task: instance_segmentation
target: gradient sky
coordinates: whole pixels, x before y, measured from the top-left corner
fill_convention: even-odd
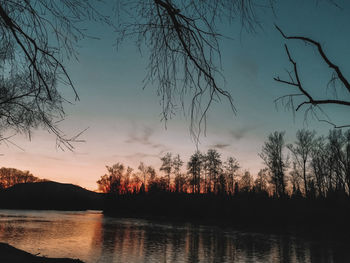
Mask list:
[[[105,166],[121,162],[136,168],[140,161],[158,168],[160,163],[159,157],[166,152],[180,153],[184,161],[195,151],[196,147],[189,134],[189,120],[180,112],[167,123],[167,130],[160,120],[161,107],[156,92],[156,87],[149,86],[144,91],[142,81],[146,75],[147,57],[147,50],[141,55],[131,41],[126,42],[117,50],[115,46],[116,34],[112,29],[91,23],[86,25],[89,34],[99,37],[100,40],[87,39],[79,43],[79,61],[70,60],[66,63],[70,75],[73,79],[81,100],[74,105],[66,105],[67,118],[60,126],[65,133],[73,135],[86,128],[90,127],[81,137],[87,142],[75,145],[75,152],[63,151],[55,149],[55,137],[42,130],[35,131],[30,142],[25,136],[18,135],[12,140],[24,150],[11,145],[1,144],[1,166],[29,170],[36,176],[57,181],[77,184],[92,190],[97,189],[96,180],[106,172]],[[211,108],[208,117],[206,137],[202,136],[199,150],[205,151],[213,146],[221,152],[224,160],[228,156],[235,156],[243,167],[254,174],[264,166],[258,155],[265,139],[271,131],[286,131],[287,142],[293,142],[296,131],[301,128],[315,129],[319,134],[326,134],[331,127],[308,118],[309,122],[304,122],[304,111],[298,112],[294,120],[292,112],[286,110],[281,106],[276,108],[273,100],[294,90],[290,87],[284,86],[273,81],[274,76],[286,77],[285,69],[291,69],[283,45],[287,42],[294,58],[300,65],[300,74],[308,90],[317,95],[324,90],[332,73],[318,56],[315,49],[297,41],[286,42],[274,28],[274,23],[278,24],[287,34],[296,34],[308,36],[320,42],[329,56],[343,71],[350,78],[350,34],[349,20],[350,4],[345,1],[338,1],[342,6],[342,10],[325,1],[310,1],[296,0],[282,2],[276,5],[275,16],[268,9],[258,14],[263,28],[254,33],[241,32],[238,21],[230,25],[222,25],[219,30],[234,39],[221,41],[223,60],[223,71],[226,81],[225,87],[232,95],[238,112],[236,116],[232,114],[228,103],[216,103]],[[331,118],[336,122],[344,124],[349,121],[350,110],[344,107],[329,106],[324,108]],[[65,90],[66,97],[73,98],[73,93]],[[339,98],[346,95],[339,93]]]

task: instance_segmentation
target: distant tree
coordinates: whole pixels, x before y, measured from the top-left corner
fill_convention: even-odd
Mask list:
[[[349,195],[350,193],[350,129],[344,133],[345,144],[344,142],[343,157],[343,164],[346,184],[347,186],[347,191]]]
[[[241,192],[247,192],[251,191],[251,190],[253,186],[253,178],[249,171],[245,171],[241,178],[239,182],[239,187]]]
[[[222,172],[221,172],[218,177],[217,188],[217,194],[224,195],[228,194],[227,181],[226,175]]]
[[[310,165],[315,179],[315,182],[318,193],[319,196],[326,197],[327,193],[332,190],[332,175],[331,168],[332,170],[331,159],[329,153],[329,148],[326,143],[325,138],[322,136],[315,139],[315,145],[311,153],[311,161]]]
[[[147,166],[142,162],[141,161],[138,167],[139,172],[140,171],[142,179],[143,177],[143,182],[141,187],[143,187],[143,191],[147,191],[146,190],[147,181],[146,183],[147,178],[147,174],[148,174],[147,170]]]
[[[132,178],[133,168],[129,167],[127,167],[126,171],[123,177],[124,178],[123,183],[123,193],[125,194],[132,193],[133,191]]]
[[[185,191],[186,179],[184,175],[181,171],[181,167],[182,167],[184,163],[181,159],[179,154],[178,154],[173,158],[172,162],[174,175],[174,179],[175,191],[178,192],[183,192]]]
[[[239,183],[237,182],[235,182],[234,191],[234,195],[237,196],[238,195],[240,190],[239,187]]]
[[[310,159],[312,150],[315,144],[315,136],[316,134],[314,130],[313,132],[303,129],[302,130],[298,130],[296,134],[296,139],[297,139],[294,144],[288,144],[287,147],[290,150],[293,155],[294,159],[296,163],[302,171],[302,179],[303,177],[305,195],[307,196],[308,194],[308,189],[307,168],[308,162]]]
[[[345,193],[349,193],[348,175],[349,169],[349,162],[350,164],[349,157],[350,159],[349,152],[349,148],[350,138],[347,132],[345,137],[342,130],[338,130],[334,129],[335,130],[330,130],[328,137],[329,156],[332,162],[331,165],[331,171],[334,183],[334,190],[340,193],[340,192]]]
[[[227,187],[228,193],[233,194],[234,192],[234,186],[236,181],[236,177],[238,176],[237,172],[240,167],[238,162],[235,158],[231,157],[228,157],[226,162],[224,164],[224,172],[226,176]]]
[[[300,189],[302,188],[300,186],[303,180],[303,177],[300,171],[299,167],[296,162],[293,162],[292,166],[292,170],[289,173],[290,177],[290,181],[292,185],[292,195],[302,193]]]
[[[193,154],[192,154],[188,163],[187,164],[188,175],[189,173],[191,176],[190,180],[190,184],[192,187],[192,193],[200,193],[200,182],[201,176],[202,158],[202,154],[198,151]]]
[[[119,194],[123,192],[123,188],[122,181],[123,173],[125,169],[123,164],[118,163],[111,166],[106,166],[108,173],[102,176],[101,177],[97,182],[99,190],[104,193],[108,193]]]
[[[269,189],[268,190],[269,173],[268,168],[263,168],[265,169],[260,169],[256,178],[254,182],[254,190],[259,193],[264,192],[268,193]]]
[[[132,192],[135,194],[139,193],[142,185],[143,185],[142,180],[140,178],[138,173],[132,173],[132,178],[131,182],[132,186]]]
[[[0,189],[8,188],[11,187],[16,184],[23,183],[30,183],[42,181],[42,180],[37,177],[33,175],[28,171],[23,171],[13,168],[8,168],[2,167],[0,170]]]
[[[272,133],[268,136],[268,140],[263,144],[262,151],[259,155],[263,160],[271,172],[271,176],[272,182],[275,188],[275,193],[279,198],[285,195],[286,182],[285,181],[285,171],[288,166],[288,159],[284,157],[283,150],[285,145],[284,140],[284,132],[279,132],[275,131],[277,132]]]
[[[153,181],[156,180],[157,174],[156,175],[156,170],[151,166],[147,166],[146,172],[149,179],[149,181]]]
[[[166,177],[156,177],[155,179],[149,182],[148,188],[148,192],[151,193],[163,192],[168,191],[168,181]]]
[[[168,191],[170,191],[171,177],[172,170],[173,166],[172,161],[172,154],[168,152],[162,157],[161,158],[162,163],[160,168],[159,170],[164,172],[166,176],[168,181],[167,186],[168,184]]]
[[[206,158],[206,165],[207,171],[209,178],[209,183],[208,188],[209,192],[213,192],[216,193],[218,189],[219,183],[219,176],[222,172],[222,163],[220,154],[214,149],[210,149],[207,151]]]

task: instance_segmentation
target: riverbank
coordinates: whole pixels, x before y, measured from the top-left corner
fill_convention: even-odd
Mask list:
[[[8,244],[4,243],[0,243],[0,262],[13,263],[83,263],[83,262],[77,259],[59,258],[50,258],[33,255],[27,252],[18,249]]]

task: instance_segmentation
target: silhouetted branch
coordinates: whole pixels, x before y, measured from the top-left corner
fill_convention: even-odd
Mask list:
[[[251,0],[215,1],[188,1],[182,0],[178,1],[164,0],[143,1],[137,0],[124,2],[120,0],[119,12],[123,11],[122,17],[126,14],[130,15],[130,19],[120,25],[119,36],[120,41],[128,37],[135,37],[139,48],[144,45],[150,50],[150,56],[147,75],[145,79],[145,85],[154,84],[158,87],[158,94],[161,98],[162,110],[162,119],[166,121],[172,117],[178,109],[185,111],[185,103],[190,103],[189,112],[191,120],[191,134],[197,142],[201,133],[205,128],[206,116],[211,104],[223,98],[227,99],[234,114],[236,113],[231,94],[221,86],[220,81],[225,82],[220,68],[221,58],[219,43],[221,36],[216,27],[216,23],[223,19],[229,20],[239,17],[242,23],[242,27],[248,30],[253,30],[258,23],[255,18],[255,4]]]
[[[57,126],[57,120],[62,120],[65,115],[63,103],[68,102],[61,94],[57,88],[60,83],[71,88],[75,96],[75,101],[79,99],[72,80],[63,63],[65,57],[76,56],[75,46],[78,40],[87,36],[78,26],[78,23],[89,19],[109,24],[108,18],[99,13],[88,1],[78,0],[61,1],[47,0],[34,0],[32,1],[1,1],[0,6],[0,70],[0,128],[2,132],[9,129],[19,133],[26,133],[30,139],[32,130],[40,126],[48,130],[56,136],[59,148],[66,147],[70,150],[74,149],[72,143],[78,141],[76,137],[68,138]]]
[[[288,73],[290,80],[286,80],[282,79],[278,76],[274,78],[275,81],[291,86],[295,87],[301,92],[299,93],[282,96],[276,99],[275,102],[282,101],[288,97],[290,100],[288,105],[293,105],[293,110],[298,111],[302,106],[306,105],[310,105],[312,107],[307,109],[308,110],[314,111],[314,108],[320,105],[331,104],[337,105],[350,106],[350,101],[335,99],[331,98],[323,99],[315,99],[314,95],[307,91],[302,84],[298,70],[297,64],[291,55],[287,45],[285,44],[285,48],[289,61],[293,65],[293,70],[292,72],[294,76],[291,75],[291,72]],[[328,87],[331,83],[334,85],[335,80],[339,79],[344,86],[346,90],[350,93],[350,84],[343,74],[339,67],[330,60],[325,53],[320,43],[312,39],[307,37],[297,36],[287,36],[276,24],[276,28],[281,34],[284,38],[290,40],[294,39],[303,41],[316,47],[320,56],[330,68],[334,70],[335,72],[328,84]],[[293,99],[298,96],[303,96],[307,99],[301,102],[294,108]],[[348,127],[348,125],[344,125],[338,126],[329,121],[324,121],[336,127]]]

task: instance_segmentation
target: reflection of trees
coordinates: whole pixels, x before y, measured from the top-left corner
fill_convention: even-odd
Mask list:
[[[188,262],[192,262],[197,263],[195,262],[200,262],[199,253],[199,249],[200,249],[199,245],[201,236],[200,233],[200,231],[198,227],[190,227],[190,229],[187,234],[187,238],[186,236],[188,246],[187,247],[187,254]]]
[[[184,252],[186,247],[186,241],[185,243],[186,237],[186,230],[185,232],[182,228],[179,232],[176,227],[175,225],[174,228],[171,232],[170,240],[171,242],[171,249],[170,262],[179,262],[181,258],[184,258],[183,255]],[[185,228],[187,226],[186,224]]]
[[[103,262],[107,261],[114,262],[114,259],[116,252],[117,254],[121,247],[119,244],[120,238],[116,237],[120,235],[122,236],[124,235],[123,230],[122,228],[115,227],[118,225],[111,224],[109,219],[103,216],[101,226],[101,232],[100,230],[101,237],[99,238],[101,246],[101,256],[99,260]]]
[[[340,260],[340,256],[347,261],[349,256],[344,253],[348,250],[343,247],[333,247],[325,241],[312,242],[286,235],[272,235],[238,232],[228,229],[224,230],[218,227],[206,227],[189,224],[156,224],[141,220],[121,219],[115,219],[104,217],[99,224],[95,224],[95,231],[92,246],[96,246],[90,250],[99,255],[98,258],[92,254],[90,258],[98,259],[98,262],[172,262],[176,263],[187,262],[290,262],[345,262]],[[95,248],[100,246],[100,251]]]

